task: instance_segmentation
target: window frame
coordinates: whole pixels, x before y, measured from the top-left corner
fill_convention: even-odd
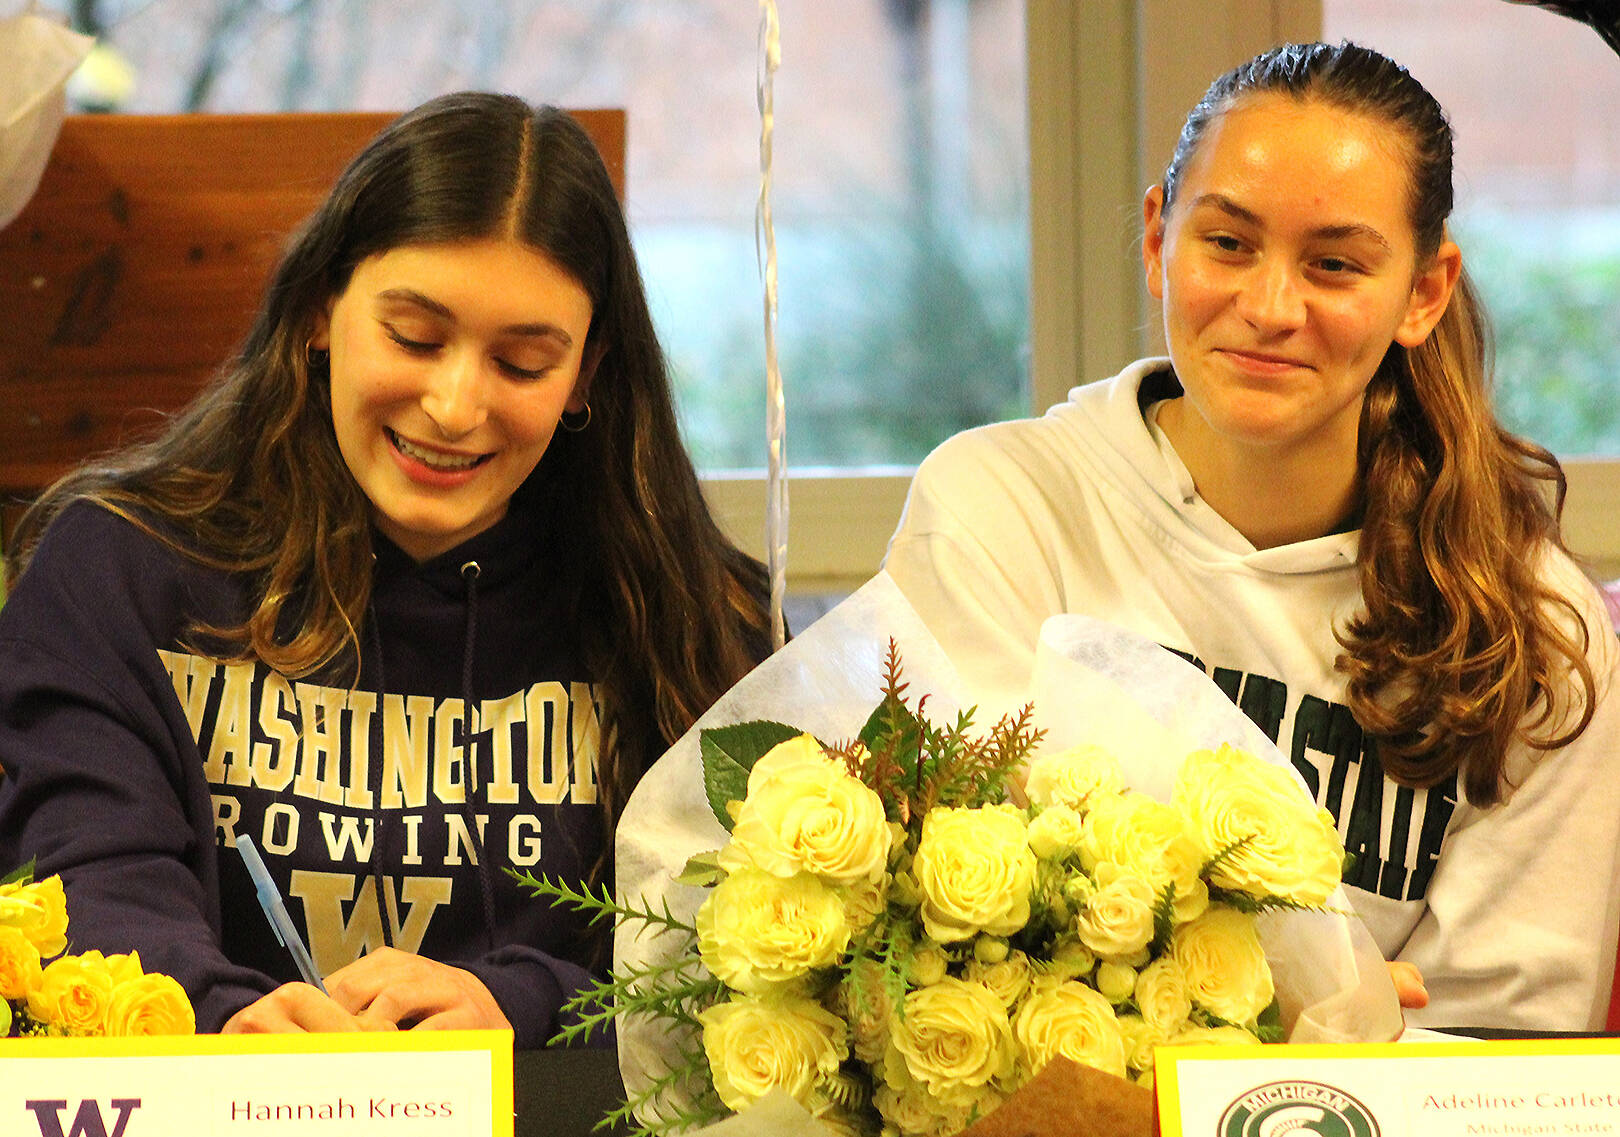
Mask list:
[[[1031,264],[1031,370],[1028,411],[1033,415],[1064,399],[1072,384],[1108,376],[1131,359],[1160,350],[1137,249],[1141,194],[1159,176],[1184,116],[1213,75],[1278,41],[1317,39],[1322,29],[1321,0],[1203,0],[1193,21],[1181,0],[1026,0]],[[877,570],[903,505],[910,469],[790,470],[788,590],[801,593],[850,591]],[[1620,575],[1620,459],[1564,458],[1569,487],[1563,523],[1567,544],[1600,579]],[[764,556],[766,480],[751,474],[718,474],[705,478],[706,493],[724,528],[745,550]]]

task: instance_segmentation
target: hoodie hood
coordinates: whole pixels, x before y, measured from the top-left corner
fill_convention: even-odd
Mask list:
[[[1359,542],[1359,531],[1332,534],[1261,551],[1201,498],[1186,467],[1162,433],[1149,424],[1150,408],[1159,401],[1181,395],[1181,388],[1167,358],[1151,358],[1135,362],[1113,378],[1071,390],[1067,401],[1052,408],[1045,417],[1056,429],[1071,434],[1089,474],[1113,486],[1140,510],[1145,520],[1195,562],[1210,567],[1238,568],[1256,573],[1285,575],[1340,571],[1355,564]]]

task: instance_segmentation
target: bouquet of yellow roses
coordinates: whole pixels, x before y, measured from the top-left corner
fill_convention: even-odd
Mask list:
[[[618,903],[534,880],[542,893],[620,918],[616,976],[576,1002],[571,1038],[615,1020],[632,1113],[650,1133],[676,1132],[749,1107],[773,1089],[787,1092],[837,1133],[953,1134],[988,1113],[1059,1055],[1123,1078],[1149,1080],[1154,1046],[1169,1043],[1392,1036],[1400,1027],[1391,991],[1364,929],[1356,940],[1338,884],[1343,854],[1335,829],[1286,767],[1230,743],[1258,745],[1229,702],[1168,699],[1189,722],[1213,717],[1219,729],[1194,736],[1119,706],[1115,687],[1086,702],[1077,672],[1055,664],[1052,700],[1086,707],[1046,716],[1064,740],[1055,745],[1027,707],[977,735],[966,710],[938,725],[905,695],[918,670],[942,690],[956,685],[948,661],[880,579],[745,680],[644,781],[620,825]],[[892,640],[876,660],[878,707],[851,718],[851,694],[873,670],[871,628],[900,625],[907,675]],[[704,832],[718,832],[718,851],[691,856],[676,874],[669,858],[692,852]],[[784,706],[813,721],[816,734],[776,720]],[[711,817],[706,831],[687,796],[696,781]],[[1149,644],[1149,667],[1185,666]],[[1131,654],[1132,645],[1109,642],[1109,655]]]
[[[143,971],[137,954],[107,956],[98,951],[68,955],[66,902],[60,878],[54,875],[35,882],[30,869],[22,869],[0,883],[0,1037],[190,1034],[196,1030],[193,1010],[183,989],[172,977]]]

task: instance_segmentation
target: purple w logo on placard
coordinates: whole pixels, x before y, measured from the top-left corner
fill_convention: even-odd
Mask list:
[[[108,1103],[109,1110],[115,1114],[113,1127],[109,1130],[100,1105],[97,1101],[90,1099],[80,1101],[69,1128],[64,1131],[63,1116],[69,1106],[67,1100],[35,1100],[25,1102],[25,1107],[36,1115],[40,1137],[122,1137],[132,1112],[142,1104],[138,1098],[111,1099]]]

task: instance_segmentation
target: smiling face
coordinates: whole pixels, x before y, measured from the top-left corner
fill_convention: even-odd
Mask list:
[[[546,255],[513,239],[478,240],[398,247],[361,262],[318,326],[310,345],[330,351],[331,401],[336,440],[345,462],[371,504],[377,528],[418,561],[440,554],[502,519],[513,494],[541,460],[564,410],[584,410],[589,374],[581,371],[593,307],[583,287]]]
[[[1360,410],[1365,389],[1392,342],[1411,347],[1423,341],[1442,315],[1461,261],[1450,243],[1421,262],[1408,212],[1409,181],[1403,137],[1380,119],[1314,101],[1263,93],[1242,98],[1214,121],[1185,165],[1168,215],[1158,186],[1144,201],[1144,260],[1150,292],[1163,302],[1165,334],[1190,413],[1176,415],[1189,450],[1217,450],[1240,461],[1300,458],[1353,477]]]

